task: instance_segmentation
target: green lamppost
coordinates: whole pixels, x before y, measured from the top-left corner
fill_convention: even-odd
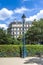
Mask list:
[[[22,30],[23,38],[22,39],[23,45],[22,52],[22,56],[23,58],[26,57],[26,53],[25,42],[25,33],[24,29],[25,27],[25,19],[26,17],[23,13],[22,18],[23,23],[22,21],[23,24],[21,25],[23,25]]]

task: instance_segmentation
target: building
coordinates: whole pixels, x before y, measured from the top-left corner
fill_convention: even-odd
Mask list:
[[[11,35],[13,39],[15,37],[16,38],[20,36],[18,35],[22,35],[23,27],[23,26],[22,22],[13,22],[9,24],[8,31]],[[29,27],[29,23],[27,22],[25,22],[24,27],[24,31],[26,34],[26,30],[27,31]]]

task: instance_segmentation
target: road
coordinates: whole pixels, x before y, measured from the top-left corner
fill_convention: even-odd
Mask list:
[[[33,57],[20,58],[18,57],[8,57],[10,58],[6,57],[8,58],[2,57],[0,57],[0,65],[43,65],[43,58]]]

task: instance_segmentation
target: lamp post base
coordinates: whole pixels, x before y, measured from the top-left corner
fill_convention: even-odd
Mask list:
[[[27,56],[26,52],[26,48],[24,46],[22,49],[22,58],[25,58]]]

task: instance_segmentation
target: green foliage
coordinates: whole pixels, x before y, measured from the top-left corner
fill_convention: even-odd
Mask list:
[[[21,46],[21,50],[23,46],[21,45],[0,45],[0,57],[20,57],[20,48]],[[35,56],[37,52],[41,52],[39,53],[43,54],[43,45],[26,45],[27,56]]]
[[[34,20],[31,27],[30,26],[26,34],[26,44],[32,44],[33,42],[33,44],[41,42],[43,42],[43,19],[42,19],[38,20],[39,21]]]
[[[0,44],[8,44],[12,43],[12,39],[10,35],[6,33],[6,31],[4,29],[0,28]]]
[[[0,56],[3,57],[14,57],[19,56],[19,46],[15,45],[16,46],[12,45],[0,45]]]
[[[15,38],[12,38],[10,34],[7,33],[6,35],[6,31],[4,29],[0,28],[0,44],[12,44],[19,45],[21,42]]]
[[[19,35],[19,38],[18,36],[17,41],[20,43],[18,44],[22,44],[22,35]]]
[[[43,45],[26,45],[27,53],[28,51],[28,56],[35,56],[37,52],[38,53],[41,53],[43,56]]]
[[[22,43],[20,41],[15,38],[13,39],[12,37],[12,43],[10,44],[19,45]]]

